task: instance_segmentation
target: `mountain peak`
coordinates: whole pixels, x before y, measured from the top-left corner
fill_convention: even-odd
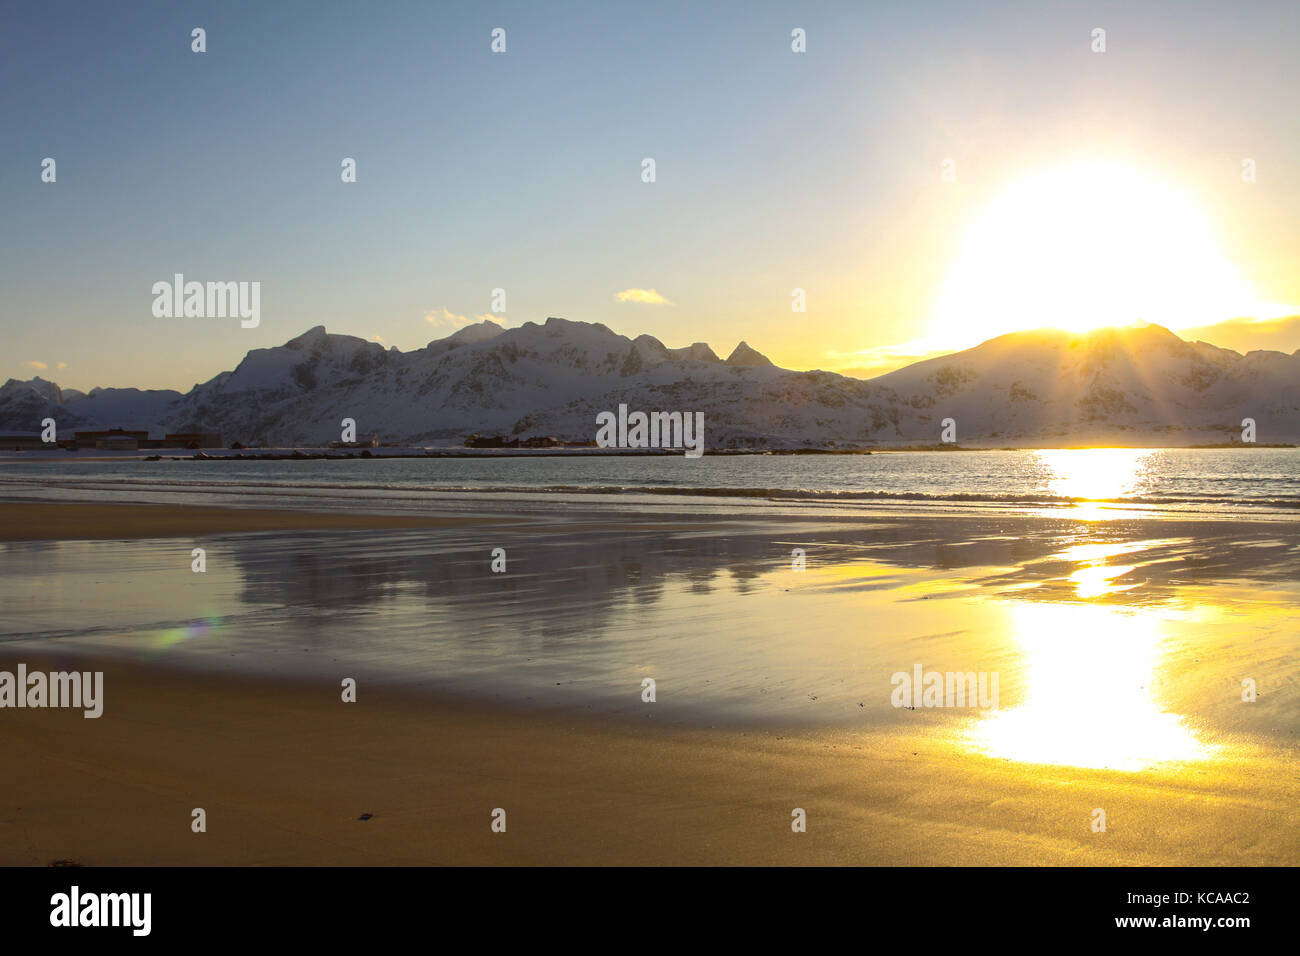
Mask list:
[[[749,346],[743,339],[724,362],[728,365],[742,367],[773,367],[773,363],[768,358]]]
[[[316,345],[327,338],[328,334],[324,325],[317,325],[285,343],[284,348],[299,349],[309,348]]]
[[[485,319],[480,322],[462,327],[450,335],[438,341],[460,344],[470,344],[490,340],[502,334],[505,330],[503,326],[489,319]],[[436,344],[431,341],[430,345]]]
[[[571,320],[559,317],[548,317],[542,327],[549,338],[576,334],[580,336],[616,336],[614,332],[601,322],[587,322],[579,320]]]
[[[677,359],[687,359],[712,363],[721,363],[720,359],[706,342],[697,342],[687,347],[668,350]]]
[[[0,389],[0,395],[8,396],[19,393],[33,394],[56,404],[62,402],[61,389],[57,383],[36,376],[29,380],[8,379]]]
[[[645,333],[642,333],[633,340],[633,347],[646,350],[655,356],[667,359],[670,355],[670,351],[660,340],[653,336]]]

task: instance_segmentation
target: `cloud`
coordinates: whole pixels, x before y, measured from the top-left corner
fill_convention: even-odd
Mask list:
[[[63,361],[58,361],[56,364],[57,369],[61,370],[67,368],[68,364]]]
[[[31,360],[24,363],[26,366],[39,371],[45,371],[49,366],[43,362],[35,360]]]
[[[425,321],[433,325],[445,326],[449,325],[455,328],[460,328],[473,323],[468,317],[450,312],[445,306],[429,311],[425,316]]]
[[[376,334],[372,336],[375,341],[380,344],[385,344],[385,339],[381,336]]]
[[[501,324],[501,317],[488,314],[481,314],[471,317],[454,313],[443,306],[428,312],[424,317],[426,322],[447,334],[451,334],[466,326],[478,324],[485,320],[489,320]]]
[[[653,289],[629,288],[615,294],[615,299],[620,302],[628,302],[657,305],[673,305],[675,304]]]

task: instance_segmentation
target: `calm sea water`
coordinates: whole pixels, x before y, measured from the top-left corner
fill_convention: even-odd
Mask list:
[[[325,498],[341,507],[360,508],[470,492],[525,493],[533,495],[684,495],[721,498],[804,499],[845,503],[887,501],[1050,506],[1089,501],[1158,509],[1300,511],[1300,449],[1117,449],[877,453],[872,455],[805,456],[503,457],[268,461],[232,460],[10,461],[0,464],[0,494],[10,497],[107,498],[142,501],[211,500],[270,505],[288,499]]]

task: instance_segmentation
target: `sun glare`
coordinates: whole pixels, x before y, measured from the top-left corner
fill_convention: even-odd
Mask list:
[[[1143,480],[1146,461],[1152,454],[1149,450],[1118,448],[1093,448],[1089,449],[1070,449],[1040,450],[1035,454],[1050,477],[1046,476],[1048,488],[1054,495],[1090,501],[1107,500],[1134,494]]]
[[[938,297],[931,336],[959,347],[1012,331],[1050,326],[1077,332],[1144,321],[1183,329],[1256,314],[1263,308],[1255,293],[1220,250],[1205,216],[1191,198],[1154,176],[1114,163],[1079,163],[1039,173],[1016,183],[987,206],[970,228]]]
[[[1215,749],[1199,740],[1180,715],[1166,711],[1157,697],[1162,639],[1168,622],[1151,613],[1139,613],[1098,605],[1024,605],[1012,608],[1013,629],[1026,658],[1027,697],[1020,706],[994,714],[971,728],[973,745],[991,755],[1026,762],[1136,771],[1161,762],[1202,760],[1212,755]]]

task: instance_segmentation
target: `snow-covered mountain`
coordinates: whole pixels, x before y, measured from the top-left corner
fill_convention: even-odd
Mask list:
[[[893,394],[910,408],[957,419],[959,437],[997,442],[1030,438],[1035,443],[1104,441],[1125,444],[1239,440],[1244,417],[1256,421],[1258,442],[1295,441],[1300,435],[1300,352],[1253,351],[1245,355],[1202,342],[1189,343],[1157,324],[1076,334],[1050,329],[1005,334],[964,352],[920,362],[872,380],[872,384]]]
[[[19,432],[40,432],[42,420],[48,417],[55,419],[61,431],[77,428],[120,427],[131,429],[157,428],[166,418],[169,410],[181,397],[181,393],[173,390],[143,390],[132,388],[96,388],[87,393],[71,389],[62,389],[55,383],[37,377],[29,381],[9,380],[0,388],[0,430]]]
[[[471,433],[524,438],[549,435],[585,442],[594,438],[596,413],[627,404],[631,410],[704,412],[708,447],[848,447],[939,442],[942,419],[953,418],[960,444],[1053,445],[1081,443],[1176,444],[1234,440],[1245,417],[1256,420],[1259,442],[1300,440],[1300,352],[1237,352],[1183,340],[1157,325],[1076,334],[1045,329],[1004,335],[966,351],[928,360],[866,382],[830,372],[783,370],[742,341],[724,362],[705,342],[671,349],[652,336],[622,337],[601,324],[554,319],[506,330],[487,320],[408,353],[316,327],[276,348],[253,350],[237,366],[186,392],[95,389],[84,396],[40,379],[7,382],[0,390],[0,430],[37,432],[42,417],[54,417],[62,430],[72,427],[148,427],[155,431],[215,431],[248,445],[318,445],[339,438],[342,419],[355,419],[358,436],[412,444],[455,444]]]

